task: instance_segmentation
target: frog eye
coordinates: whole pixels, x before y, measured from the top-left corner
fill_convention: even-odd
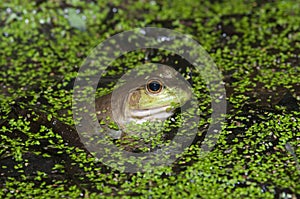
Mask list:
[[[157,80],[149,80],[147,83],[146,87],[148,92],[153,93],[151,94],[156,94],[161,92],[163,88],[163,85],[161,81]]]

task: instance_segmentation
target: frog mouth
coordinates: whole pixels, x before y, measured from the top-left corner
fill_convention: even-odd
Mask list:
[[[132,109],[128,110],[129,112],[128,116],[135,120],[136,122],[141,123],[145,121],[158,120],[164,120],[174,114],[175,108],[169,105],[165,105],[167,106],[156,107],[158,108],[146,109]]]

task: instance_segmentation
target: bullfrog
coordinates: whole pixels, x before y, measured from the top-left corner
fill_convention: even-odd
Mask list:
[[[143,125],[146,123],[151,127],[159,123],[164,121],[168,118],[173,115],[176,109],[184,105],[192,97],[192,92],[189,83],[174,69],[165,65],[155,64],[145,64],[127,72],[118,82],[115,89],[110,93],[95,99],[95,106],[96,114],[100,124],[106,134],[114,140],[121,140],[125,138],[136,136],[141,136],[145,135],[144,129],[134,128],[139,125]],[[11,115],[12,118],[22,116],[30,121],[30,128],[32,132],[39,132],[40,126],[44,126],[61,135],[64,140],[72,146],[76,146],[89,152],[75,127],[67,124],[54,117],[50,117],[46,111],[29,108],[25,109],[16,104],[13,108]],[[8,125],[8,120],[3,120],[1,123]],[[88,127],[87,129],[91,131]]]
[[[145,64],[134,69],[124,75],[116,86],[117,87],[113,92],[98,98],[95,101],[96,114],[101,126],[107,130],[112,138],[118,139],[126,135],[133,136],[141,135],[145,132],[134,128],[138,125],[144,125],[147,123],[150,127],[162,122],[174,114],[174,111],[178,108],[182,106],[191,98],[192,94],[189,83],[173,68],[165,65],[157,64]]]

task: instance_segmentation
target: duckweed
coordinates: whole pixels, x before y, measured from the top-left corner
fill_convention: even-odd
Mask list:
[[[25,2],[4,0],[0,6],[0,31],[1,37],[0,72],[0,198],[56,198],[60,197],[77,198],[128,198],[133,196],[147,198],[300,198],[300,172],[299,167],[300,145],[299,92],[300,12],[299,2],[291,0],[281,1],[241,1],[237,0],[221,1],[127,1],[126,5],[123,1],[35,1]],[[149,172],[132,174],[119,172],[102,163],[82,148],[73,136],[63,134],[63,128],[55,128],[57,124],[64,127],[74,124],[71,109],[73,85],[78,69],[89,52],[103,40],[122,31],[144,26],[165,27],[190,35],[200,43],[211,56],[222,73],[226,89],[228,108],[225,121],[216,144],[211,152],[205,154],[201,147],[208,127],[211,122],[209,118],[211,113],[209,94],[200,77],[192,74],[195,95],[199,99],[199,111],[201,116],[198,133],[192,145],[185,150],[172,165]],[[136,64],[145,62],[145,51],[131,52],[125,57],[116,60],[106,75],[107,78],[118,77]],[[149,61],[159,62],[171,56],[176,69],[191,67],[183,61],[168,53],[150,51]],[[96,94],[102,96],[110,92],[115,83],[100,84]]]

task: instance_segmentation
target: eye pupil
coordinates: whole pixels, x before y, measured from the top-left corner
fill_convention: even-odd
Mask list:
[[[157,81],[153,80],[155,81],[152,81],[147,84],[147,88],[149,92],[153,93],[157,93],[161,91],[162,90],[162,86],[161,82]]]
[[[149,84],[149,88],[153,91],[158,91],[160,89],[161,85],[157,82],[152,82]]]

